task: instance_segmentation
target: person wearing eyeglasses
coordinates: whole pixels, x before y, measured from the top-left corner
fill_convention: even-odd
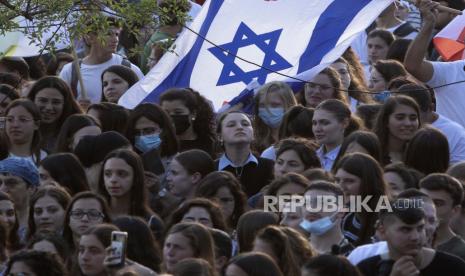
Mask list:
[[[68,244],[70,251],[72,252],[79,242],[81,235],[94,225],[102,223],[110,222],[109,209],[108,205],[105,199],[99,195],[88,191],[76,194],[71,200],[65,214],[65,219],[63,232],[63,236]]]
[[[325,100],[330,99],[337,99],[347,103],[347,100],[343,93],[343,89],[340,76],[336,70],[330,67],[323,70],[318,74],[309,82],[306,83],[303,90],[304,93],[300,95],[300,103],[307,107],[315,108],[319,104]]]
[[[24,158],[17,158],[11,157],[0,161],[0,191],[8,194],[11,198],[14,204],[17,214],[17,219],[19,224],[18,233],[20,240],[24,243],[28,226],[29,199],[39,185],[39,175],[37,169],[33,163]]]
[[[42,159],[46,157],[46,152],[40,149],[40,145],[41,137],[39,131],[41,116],[39,110],[30,100],[22,99],[17,99],[9,104],[5,111],[5,131],[8,148],[8,152],[9,156],[26,158],[36,164]]]

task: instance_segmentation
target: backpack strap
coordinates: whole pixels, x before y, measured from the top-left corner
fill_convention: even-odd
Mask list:
[[[400,26],[395,30],[394,30],[393,34],[398,37],[402,38],[414,32],[419,31],[408,22],[406,22]]]
[[[80,68],[82,63],[82,59],[78,59],[78,60],[73,61],[71,72],[71,82],[70,87],[75,98],[77,98],[78,92],[77,90],[78,86],[78,73],[76,70],[76,68]]]
[[[121,65],[125,66],[129,68],[131,68],[131,62],[126,58],[128,57],[123,57],[123,59],[121,63]]]

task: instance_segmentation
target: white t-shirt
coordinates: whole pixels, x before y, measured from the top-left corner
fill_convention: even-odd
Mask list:
[[[101,75],[105,69],[113,65],[121,65],[123,60],[122,56],[116,54],[112,54],[112,58],[106,62],[100,64],[94,65],[88,65],[84,63],[81,63],[81,73],[85,89],[87,93],[89,100],[93,103],[97,103],[101,102],[102,88]],[[65,65],[60,73],[60,78],[64,79],[71,86],[72,72],[72,62]],[[144,76],[140,69],[135,65],[131,63],[131,68],[138,76],[141,80]],[[81,89],[78,80],[77,86],[78,98],[82,97],[81,96]]]
[[[455,84],[435,89],[436,105],[436,112],[458,123],[463,127],[465,127],[465,114],[464,110],[465,106],[465,83],[458,83]],[[449,62],[432,62],[434,72],[432,78],[426,83],[433,88],[439,86],[459,81],[465,81],[465,60],[459,60],[461,61]]]
[[[457,163],[465,160],[465,130],[462,126],[455,122],[449,119],[444,116],[439,115],[438,119],[431,125],[436,128],[445,134],[449,143],[450,161],[451,164]]]
[[[383,241],[375,243],[363,245],[357,247],[351,252],[347,258],[353,265],[356,265],[362,261],[368,258],[378,255],[384,254],[389,252],[388,245],[387,247],[387,242]]]

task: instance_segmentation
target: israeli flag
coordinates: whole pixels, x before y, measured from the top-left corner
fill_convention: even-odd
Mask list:
[[[167,52],[155,67],[140,81],[132,87],[121,97],[119,104],[128,108],[133,108],[141,102],[157,102],[161,93],[172,87],[190,87],[198,91],[213,103],[217,110],[226,102],[233,100],[238,95],[248,95],[243,92],[247,85],[255,81],[262,85],[267,82],[276,80],[289,82],[295,90],[304,84],[296,79],[308,81],[319,72],[341,56],[357,35],[364,31],[393,0],[210,0],[205,2],[202,9],[189,28],[184,30],[175,42],[171,52]]]

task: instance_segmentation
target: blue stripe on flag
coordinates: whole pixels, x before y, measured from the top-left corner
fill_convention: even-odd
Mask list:
[[[204,41],[202,37],[198,36],[192,47],[185,57],[180,61],[169,75],[150,93],[146,96],[142,102],[158,102],[160,94],[168,89],[176,87],[181,88],[190,87],[190,83],[191,73],[185,74],[188,72],[192,72],[197,58]],[[210,5],[209,10],[199,32],[205,38],[213,21],[221,7],[224,1],[225,0],[213,0]]]
[[[301,73],[319,65],[323,57],[335,47],[339,39],[353,19],[371,0],[334,0],[321,15],[312,33],[312,36],[306,49],[299,61],[298,73]]]

